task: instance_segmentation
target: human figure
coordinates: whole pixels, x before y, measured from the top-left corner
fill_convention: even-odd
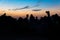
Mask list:
[[[27,13],[26,18],[27,20],[29,16],[29,15]]]
[[[46,11],[46,12],[48,16],[49,18],[50,16],[50,11]]]
[[[1,16],[6,16],[6,13],[5,13]]]

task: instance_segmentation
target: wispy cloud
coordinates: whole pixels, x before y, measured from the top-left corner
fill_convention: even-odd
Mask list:
[[[11,10],[19,10],[31,8],[28,6],[26,6],[22,8],[17,8]]]
[[[40,1],[42,0],[38,0],[35,5],[31,6],[32,5],[28,5],[26,6],[21,8],[9,9],[7,10],[11,10],[15,11],[19,10],[28,9],[40,6]],[[36,11],[38,11],[37,9]]]
[[[7,10],[11,10],[15,11],[19,10],[28,9],[32,8],[37,7],[36,5],[31,7],[30,6],[26,6],[21,8],[9,9]]]
[[[41,11],[43,9],[34,9],[31,11]]]

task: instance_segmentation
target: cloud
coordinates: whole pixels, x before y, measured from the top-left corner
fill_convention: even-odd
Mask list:
[[[28,6],[26,6],[22,8],[11,9],[14,10],[19,10],[31,8]]]
[[[9,9],[7,10],[14,10],[12,11],[20,10],[32,8],[33,8],[37,6],[31,6],[33,7],[27,6],[21,8]]]
[[[10,10],[16,11],[19,10],[27,9],[36,7],[40,6],[40,2],[42,1],[38,0],[36,3],[36,5],[30,6],[26,6],[21,8],[9,9]],[[40,10],[36,10],[34,11],[38,11]]]
[[[31,11],[41,11],[43,9],[34,9]]]
[[[26,6],[22,8],[19,8],[11,9],[15,11],[18,10],[28,9],[31,8],[38,7],[40,5],[36,5],[34,6],[30,7],[32,6]],[[36,11],[38,11],[37,9]],[[9,10],[10,10],[10,9],[9,8]]]

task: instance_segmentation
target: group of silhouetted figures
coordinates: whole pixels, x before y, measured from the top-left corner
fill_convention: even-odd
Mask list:
[[[23,33],[34,33],[34,34],[43,34],[47,36],[48,32],[56,34],[60,29],[59,27],[60,27],[60,16],[57,15],[57,14],[50,16],[50,12],[49,11],[46,11],[46,12],[48,16],[44,16],[44,17],[42,17],[39,19],[37,17],[36,18],[31,13],[30,18],[29,18],[29,15],[27,13],[26,18],[21,18],[21,17],[18,19],[13,18],[11,16],[6,16],[6,14],[5,13],[4,14],[0,16],[0,33],[16,33],[16,34],[23,34]],[[29,19],[28,19],[29,18]],[[49,31],[48,31],[49,30]]]

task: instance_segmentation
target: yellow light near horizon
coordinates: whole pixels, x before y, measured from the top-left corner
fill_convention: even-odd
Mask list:
[[[45,11],[47,10],[35,11],[29,10],[25,10],[16,11],[8,10],[4,10],[6,11],[0,10],[0,14],[1,16],[4,12],[5,14],[6,12],[7,16],[11,16],[15,18],[21,17],[25,18],[23,17],[26,17],[26,14],[30,14],[28,15],[33,14],[36,18],[36,16],[41,17],[45,16],[46,15]],[[51,15],[56,14],[54,13],[58,13],[60,16],[60,10],[50,10]]]

